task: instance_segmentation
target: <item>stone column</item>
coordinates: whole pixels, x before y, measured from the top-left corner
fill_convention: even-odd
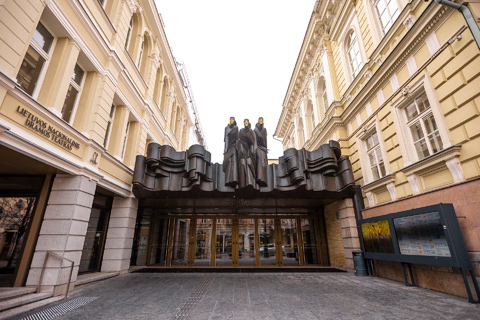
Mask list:
[[[354,269],[353,262],[352,250],[360,250],[360,244],[355,216],[352,199],[348,199],[338,200],[338,210],[343,241],[345,259],[347,268]]]
[[[84,176],[76,176],[65,174],[57,174],[54,181],[45,212],[44,218],[37,243],[26,284],[28,286],[38,286],[47,250],[60,256],[74,261],[71,290],[72,290],[77,277],[80,262],[96,187],[96,182]],[[70,263],[55,256],[50,255],[48,259],[42,282],[42,291],[53,291],[56,296],[65,293],[70,272]]]
[[[126,272],[129,270],[132,247],[137,214],[138,202],[136,198],[127,198],[115,197],[113,203],[109,223],[105,245],[101,270],[103,272]]]

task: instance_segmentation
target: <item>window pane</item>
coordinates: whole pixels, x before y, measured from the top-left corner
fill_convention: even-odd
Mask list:
[[[373,176],[375,181],[376,180],[380,178],[377,166],[375,166],[371,168],[372,170]]]
[[[383,177],[386,175],[386,171],[383,160],[382,162],[379,163],[380,175],[382,177]]]
[[[427,97],[425,93],[420,96],[420,97],[416,99],[416,101],[418,108],[419,112],[421,113],[425,110],[429,109],[430,107],[430,105]]]
[[[69,85],[69,87],[64,104],[62,110],[62,119],[69,123],[75,103],[75,102],[78,92],[72,85]]]
[[[414,141],[415,142],[419,140],[424,138],[424,134],[421,127],[420,122],[417,122],[410,126],[412,137]]]
[[[17,76],[17,81],[21,88],[23,90],[30,95],[32,95],[38,80],[40,73],[45,62],[45,60],[30,46],[28,49]]]
[[[81,85],[81,81],[82,81],[84,75],[84,71],[82,70],[78,64],[76,64],[74,70],[74,72],[72,76],[72,80],[79,85]]]
[[[37,44],[47,53],[48,53],[53,41],[53,37],[46,29],[41,23],[39,23],[34,33],[33,37],[33,41]]]
[[[374,153],[373,152],[369,154],[369,157],[371,166],[376,166],[377,161],[376,160]]]
[[[425,158],[425,157],[429,156],[429,153],[427,145],[424,138],[415,143],[415,148],[417,152],[418,158],[421,159]]]
[[[210,219],[197,219],[196,239],[195,244],[195,256],[194,265],[211,265],[211,257],[212,235],[212,224]]]
[[[405,108],[406,113],[407,117],[408,122],[409,121],[416,117],[418,114],[418,112],[415,103],[411,103],[410,105]]]

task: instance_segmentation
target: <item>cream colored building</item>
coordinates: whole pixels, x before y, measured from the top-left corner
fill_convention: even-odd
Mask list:
[[[275,135],[283,140],[284,149],[292,148],[313,150],[330,140],[341,142],[342,154],[350,156],[356,182],[361,187],[366,207],[362,217],[367,218],[438,203],[453,203],[476,275],[480,275],[480,100],[480,51],[462,14],[458,11],[433,1],[413,0],[357,0],[351,1],[330,0],[316,2],[284,101]],[[415,265],[414,274],[420,286],[464,296],[466,295],[460,274],[452,269]],[[338,234],[328,233],[330,263],[346,266],[346,258],[351,258],[351,251],[342,249],[353,246]],[[379,275],[402,281],[400,263],[379,262],[377,266]],[[348,222],[334,217],[338,209],[333,204],[325,210],[327,228],[339,227]],[[458,1],[470,9],[478,24],[480,13],[480,4],[475,1]],[[360,247],[357,236],[354,247]]]
[[[56,294],[65,290],[70,270],[68,259],[74,261],[72,283],[81,272],[126,272],[129,268],[138,203],[131,191],[132,172],[136,155],[144,155],[149,141],[169,145],[182,151],[190,144],[189,137],[199,114],[191,112],[187,93],[191,95],[190,88],[185,89],[165,34],[162,20],[153,0],[27,0],[0,0],[0,197],[9,198],[3,203],[17,203],[23,218],[21,226],[2,237],[3,249],[6,239],[18,239],[1,252],[2,267],[8,268],[9,275],[1,279],[2,285],[37,286],[44,268],[41,290],[54,290]],[[28,198],[36,204],[24,209]],[[57,255],[50,255],[44,266],[47,251]],[[201,131],[196,138],[203,139]],[[6,217],[7,209],[1,212]]]

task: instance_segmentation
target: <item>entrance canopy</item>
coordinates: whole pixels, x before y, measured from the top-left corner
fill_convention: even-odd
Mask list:
[[[279,158],[278,164],[265,165],[266,181],[255,181],[246,185],[226,182],[225,164],[211,163],[211,154],[202,145],[193,145],[186,151],[177,151],[173,148],[155,143],[149,144],[146,157],[137,155],[133,180],[133,192],[137,198],[142,199],[149,206],[170,208],[181,207],[183,212],[187,207],[196,208],[215,208],[247,207],[251,209],[257,207],[262,209],[284,207],[319,207],[340,199],[353,197],[354,191],[354,180],[351,164],[348,157],[342,156],[339,142],[331,141],[313,151],[290,149],[285,150],[283,156]]]

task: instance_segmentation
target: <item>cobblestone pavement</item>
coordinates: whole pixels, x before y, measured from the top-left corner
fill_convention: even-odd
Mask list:
[[[374,277],[357,277],[350,273],[178,273],[139,274],[134,273],[120,276],[78,289],[71,293],[68,299],[29,313],[30,319],[183,319],[357,319],[480,319],[480,306],[468,303],[465,299],[420,288],[406,287],[401,283]],[[76,308],[67,306],[70,300],[70,306],[82,299],[87,299],[84,305]],[[58,313],[63,315],[51,317],[53,310],[65,310]],[[37,313],[43,311],[43,318]]]

